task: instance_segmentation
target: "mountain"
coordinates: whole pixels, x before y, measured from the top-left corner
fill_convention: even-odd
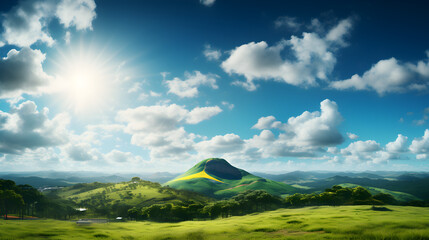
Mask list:
[[[184,190],[188,190],[204,194],[216,198],[225,198],[230,197],[247,190],[264,190],[274,195],[292,194],[298,191],[298,189],[289,185],[259,177],[249,173],[244,170],[235,167],[228,163],[226,160],[218,158],[210,158],[200,162],[183,174],[163,185],[177,189]]]

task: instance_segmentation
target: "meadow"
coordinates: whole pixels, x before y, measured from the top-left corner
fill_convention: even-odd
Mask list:
[[[15,220],[0,220],[0,240],[13,239],[125,239],[242,239],[385,239],[417,239],[429,239],[429,208],[394,206],[386,206],[390,211],[375,211],[369,206],[342,206],[336,207],[322,206],[291,209],[283,209],[221,219],[201,221],[188,221],[176,223],[160,223],[145,221],[114,222],[102,224],[94,224],[87,226],[81,226],[72,221],[46,220],[27,220],[23,221]]]

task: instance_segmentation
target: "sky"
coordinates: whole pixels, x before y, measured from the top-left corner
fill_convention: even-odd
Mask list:
[[[38,171],[42,170],[120,172],[183,172],[201,160],[213,157],[224,158],[237,167],[252,171],[279,173],[295,171],[429,171],[429,26],[428,3],[416,1],[317,1],[159,0],[132,1],[52,0],[12,1],[0,2],[0,171]]]

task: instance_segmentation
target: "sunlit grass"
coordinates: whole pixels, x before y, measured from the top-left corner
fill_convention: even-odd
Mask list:
[[[394,211],[382,212],[370,210],[371,206],[353,206],[325,207],[311,207],[295,209],[281,209],[273,211],[210,221],[191,221],[176,223],[135,222],[96,224],[88,226],[79,226],[73,222],[51,220],[29,221],[0,221],[0,239],[214,239],[324,239],[429,239],[429,208],[391,206],[387,207]]]

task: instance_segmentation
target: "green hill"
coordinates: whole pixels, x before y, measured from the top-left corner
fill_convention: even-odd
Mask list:
[[[156,204],[166,204],[164,203],[180,204],[186,202],[206,203],[213,200],[197,193],[186,191],[178,190],[162,186],[158,183],[140,180],[132,180],[132,181],[113,184],[114,183],[86,183],[78,184],[60,189],[47,194],[48,197],[60,197],[60,198],[73,201],[78,207],[88,208],[88,215],[103,216],[115,214],[119,214],[125,216],[128,209],[132,207],[144,207]]]
[[[193,191],[217,198],[226,198],[248,190],[264,190],[274,195],[281,195],[294,193],[298,189],[289,185],[259,177],[237,168],[229,164],[226,160],[217,158],[210,158],[200,162],[183,174],[163,185],[168,186],[176,189]]]

